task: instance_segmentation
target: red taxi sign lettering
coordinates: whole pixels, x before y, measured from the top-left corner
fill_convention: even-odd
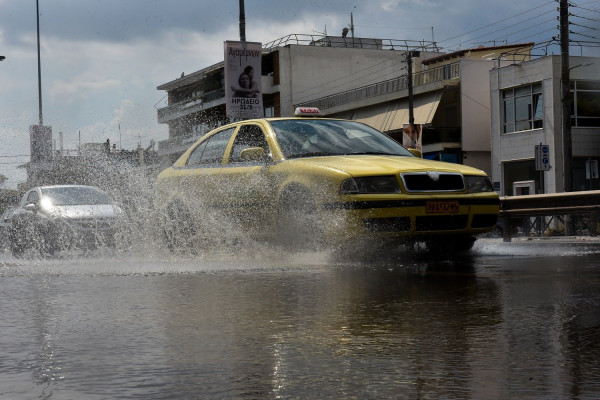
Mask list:
[[[295,110],[295,116],[320,116],[321,114],[320,109],[316,107],[297,107]]]

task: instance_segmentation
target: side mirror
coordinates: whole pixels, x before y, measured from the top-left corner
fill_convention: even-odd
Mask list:
[[[37,204],[33,203],[30,203],[24,206],[25,211],[26,210],[32,212],[36,212],[39,210],[39,206]]]
[[[408,150],[414,155],[417,157],[422,158],[422,152],[420,150],[413,148],[409,148]]]
[[[265,152],[264,148],[260,147],[250,147],[252,148],[247,148],[242,150],[240,154],[240,159],[242,162],[257,161],[261,161],[265,160]]]

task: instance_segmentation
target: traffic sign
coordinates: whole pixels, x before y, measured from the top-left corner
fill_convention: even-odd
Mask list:
[[[540,144],[535,146],[535,162],[537,171],[547,171],[551,169],[550,162],[549,145],[544,145]]]

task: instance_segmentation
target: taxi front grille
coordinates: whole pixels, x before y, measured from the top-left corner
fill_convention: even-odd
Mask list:
[[[114,222],[113,218],[78,218],[72,220],[72,224],[77,227],[81,229],[98,229],[102,230],[111,228]]]
[[[427,172],[409,173],[402,173],[401,177],[406,191],[411,192],[451,192],[464,191],[465,186],[462,174],[456,173],[447,173],[432,171]]]
[[[439,216],[420,216],[416,217],[416,232],[422,232],[439,231],[464,229],[467,227],[468,215],[441,215]]]

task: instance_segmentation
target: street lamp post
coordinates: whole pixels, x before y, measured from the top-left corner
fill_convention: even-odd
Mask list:
[[[40,23],[39,0],[36,0],[37,40],[38,72],[38,90],[39,112],[39,123],[36,125],[30,125],[30,141],[31,163],[33,167],[30,175],[28,171],[28,180],[36,182],[39,178],[36,173],[42,168],[47,168],[48,163],[52,161],[53,156],[52,151],[52,130],[51,126],[44,126],[43,123],[42,97],[41,76],[40,36]]]
[[[245,24],[246,26],[245,19],[245,11],[244,0],[239,0],[239,23],[240,39],[241,43],[246,41]]]
[[[41,73],[41,68],[40,45],[40,32],[39,9],[39,0],[36,0],[36,6],[37,28],[37,45],[38,67],[38,85],[39,107],[39,125],[42,126],[43,124],[42,101]]]

